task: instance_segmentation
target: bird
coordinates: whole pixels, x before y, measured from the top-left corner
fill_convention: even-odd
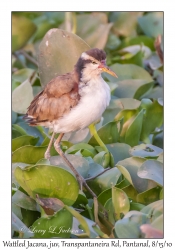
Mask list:
[[[86,128],[91,124],[99,120],[110,102],[111,97],[109,85],[104,80],[101,73],[105,72],[115,77],[117,77],[116,73],[109,68],[106,64],[106,55],[105,51],[97,48],[93,48],[86,51],[81,54],[72,71],[62,75],[58,75],[48,82],[45,87],[33,100],[29,106],[26,113],[23,117],[30,126],[43,126],[48,128],[53,131],[52,136],[47,149],[44,155],[46,159],[50,159],[50,150],[56,134],[59,133],[58,137],[54,143],[54,147],[59,154],[71,168],[77,177],[77,172],[72,169],[72,165],[61,150],[60,143],[65,133],[76,131]]]

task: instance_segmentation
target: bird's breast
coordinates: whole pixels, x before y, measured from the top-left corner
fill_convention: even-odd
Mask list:
[[[88,126],[92,123],[98,120],[102,115],[106,108],[109,104],[110,100],[110,89],[106,82],[101,78],[100,81],[91,81],[87,83],[85,84],[87,85],[80,84],[79,89],[79,91],[80,99],[78,103],[75,107],[71,109],[71,111],[58,121],[57,131],[56,132],[62,132],[64,133],[82,129]],[[60,130],[59,128],[61,128],[61,131]]]

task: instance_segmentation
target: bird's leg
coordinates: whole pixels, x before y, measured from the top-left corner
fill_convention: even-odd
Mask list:
[[[54,138],[55,134],[53,131],[53,133],[50,140],[48,147],[44,155],[45,159],[49,159],[50,157],[50,151]]]
[[[90,124],[89,127],[90,132],[93,137],[94,135],[94,137],[98,143],[103,149],[105,151],[108,153],[109,153],[109,152],[106,146],[100,138],[98,134],[94,123],[92,124]]]
[[[79,183],[81,191],[82,189],[83,184],[87,190],[91,193],[93,197],[97,197],[96,195],[90,188],[87,184],[85,180],[78,172],[71,163],[66,157],[62,150],[61,151],[60,143],[62,138],[64,134],[65,133],[61,133],[54,143],[54,145],[55,149],[62,158],[70,168],[75,175]]]

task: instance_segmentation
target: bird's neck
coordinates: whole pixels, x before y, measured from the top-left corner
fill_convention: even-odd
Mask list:
[[[94,71],[89,71],[89,69],[84,69],[81,74],[80,82],[86,84],[87,84],[91,82],[101,82],[102,79],[101,74],[98,74]]]

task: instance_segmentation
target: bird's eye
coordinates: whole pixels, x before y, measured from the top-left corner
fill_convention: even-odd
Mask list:
[[[94,61],[92,61],[92,64],[98,64]]]

